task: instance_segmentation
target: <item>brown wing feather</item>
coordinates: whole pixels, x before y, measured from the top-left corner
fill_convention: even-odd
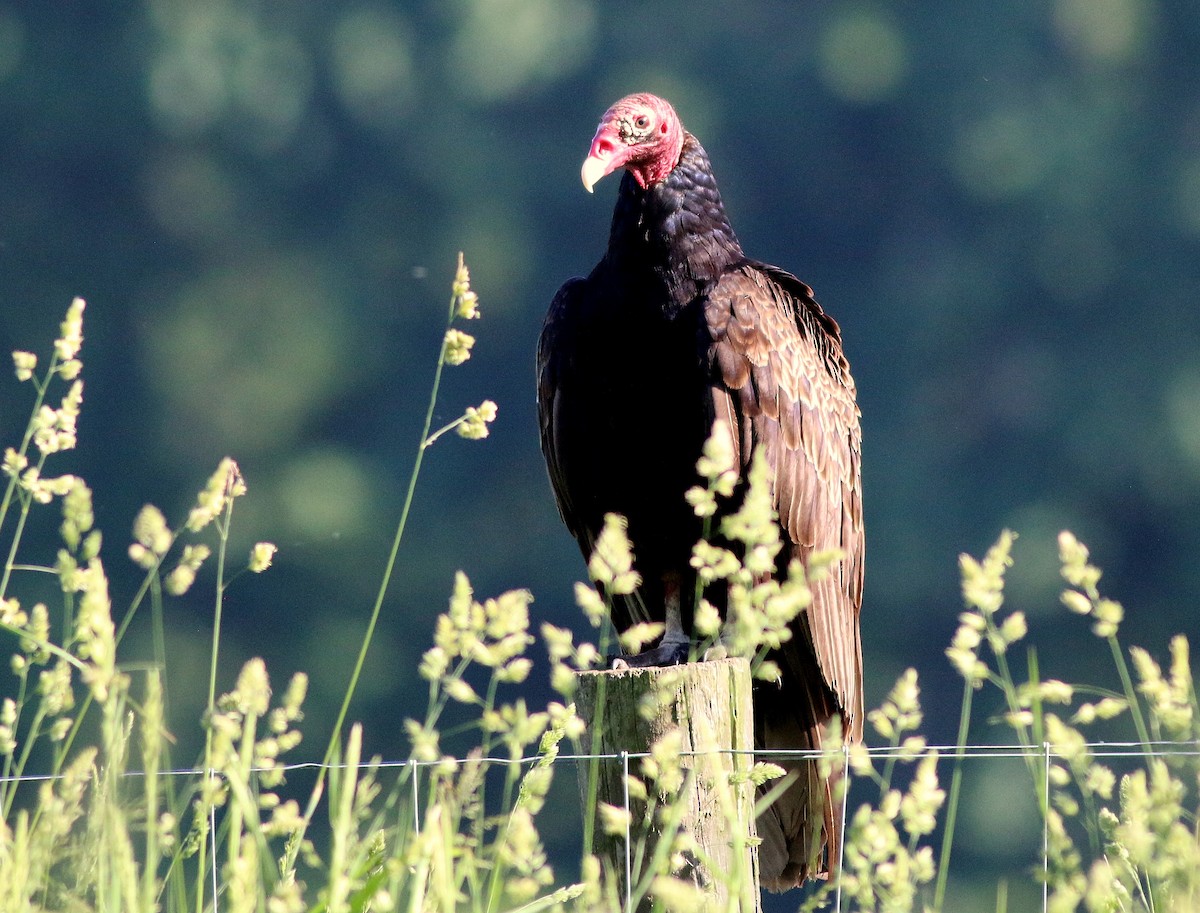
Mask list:
[[[747,262],[726,274],[709,294],[705,312],[712,343],[714,417],[728,421],[742,466],[747,466],[754,448],[762,446],[774,471],[774,502],[794,555],[806,564],[813,551],[839,549],[843,555],[826,577],[812,583],[814,599],[807,613],[796,621],[792,640],[778,652],[786,683],[777,692],[765,687],[756,698],[756,718],[763,747],[818,748],[830,717],[838,714],[848,738],[861,739],[863,716],[859,616],[862,594],[864,544],[860,469],[861,435],[854,387],[836,323],[821,311],[807,286],[785,271]],[[798,782],[760,818],[763,876],[768,886],[783,890],[809,877],[818,865],[822,821],[829,863],[836,863],[838,841],[837,808],[830,800],[831,784],[819,782],[814,763],[792,764]]]
[[[861,436],[855,390],[835,323],[815,303],[807,286],[783,271],[747,264],[725,275],[710,294],[706,309],[720,389],[713,390],[714,406],[732,416],[741,462],[747,466],[753,446],[764,446],[775,476],[775,505],[795,552],[805,563],[813,551],[837,549],[845,556],[818,585],[809,615],[813,649],[827,685],[835,695],[852,733],[859,733],[862,721],[860,630],[864,546],[860,470]]]

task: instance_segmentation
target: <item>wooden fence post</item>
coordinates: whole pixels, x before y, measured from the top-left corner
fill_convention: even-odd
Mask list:
[[[662,737],[677,727],[682,735],[681,762],[688,774],[683,786],[681,832],[690,834],[698,850],[676,874],[708,893],[712,910],[758,913],[760,904],[754,813],[755,788],[745,777],[752,765],[753,731],[749,663],[741,658],[699,662],[677,666],[582,672],[578,674],[577,711],[587,724],[584,744],[587,754],[627,754],[624,765],[621,758],[581,762],[579,772],[582,809],[588,815],[590,784],[595,781],[595,801],[624,809],[627,795],[623,769],[644,781],[641,756]],[[629,896],[625,872],[632,871],[631,890],[635,892],[664,832],[659,815],[646,823],[647,802],[629,799],[632,818],[628,859],[625,835],[605,835],[598,812],[594,824],[594,853],[614,876],[622,903]],[[636,910],[650,910],[650,899],[643,898]],[[657,794],[648,782],[651,803]]]

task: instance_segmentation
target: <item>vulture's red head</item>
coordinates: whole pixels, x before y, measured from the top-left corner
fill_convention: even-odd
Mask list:
[[[683,128],[673,108],[667,101],[648,93],[639,93],[624,97],[609,108],[602,118],[581,171],[582,182],[589,193],[600,179],[620,168],[628,170],[644,189],[664,179],[679,161],[684,137]]]

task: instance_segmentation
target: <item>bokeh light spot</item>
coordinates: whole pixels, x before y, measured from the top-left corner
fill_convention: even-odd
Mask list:
[[[306,50],[290,35],[275,32],[246,12],[218,11],[198,6],[178,15],[160,17],[160,38],[150,64],[148,89],[151,106],[167,131],[185,135],[200,133],[227,118],[237,118],[237,134],[248,147],[271,152],[293,135],[306,109],[312,89],[311,65]]]
[[[172,131],[184,133],[199,132],[206,128],[224,112],[228,101],[227,87],[219,69],[200,48],[183,46],[161,54],[151,67],[149,79],[150,100],[155,111]]]
[[[217,269],[182,287],[175,301],[163,307],[145,339],[151,382],[163,400],[170,427],[165,437],[185,453],[206,452],[216,440],[222,451],[244,455],[288,447],[305,429],[305,422],[327,407],[353,376],[353,336],[345,322],[346,307],[332,298],[327,285],[313,268],[293,258],[282,257]]]
[[[827,87],[845,101],[860,104],[878,103],[893,95],[903,82],[908,69],[907,46],[897,25],[878,11],[860,9],[843,14],[828,27],[822,37],[819,52],[820,75]]]
[[[1049,165],[1049,153],[1029,114],[1017,109],[993,112],[965,128],[958,136],[954,152],[954,163],[959,180],[966,189],[982,197],[998,198],[1018,195],[1032,189],[1042,180]]]
[[[0,80],[7,78],[17,69],[22,59],[25,41],[25,29],[17,14],[12,10],[0,8]]]
[[[529,86],[549,82],[582,66],[588,57],[595,27],[595,17],[591,5],[583,0],[472,0],[453,48],[451,65],[459,83],[466,92],[482,100],[508,99]]]
[[[357,457],[346,451],[327,448],[306,453],[289,462],[284,468],[275,491],[287,533],[303,540],[323,541],[336,537],[353,537],[362,532],[363,524],[374,519],[373,505],[377,498],[374,485]]]
[[[1200,476],[1200,371],[1193,368],[1178,374],[1171,383],[1166,392],[1166,403],[1171,432],[1180,451],[1187,460],[1196,474]]]
[[[302,121],[312,90],[312,69],[308,54],[292,36],[261,34],[237,60],[231,72],[231,81],[240,116],[249,119],[252,125],[249,138],[254,146],[265,151],[274,151],[291,137]]]
[[[1124,63],[1137,57],[1146,45],[1151,19],[1151,12],[1145,0],[1057,0],[1054,7],[1054,21],[1057,32],[1068,47],[1081,57],[1099,62],[1114,64]]]
[[[1063,617],[1059,596],[1064,586],[1060,573],[1057,542],[1058,534],[1064,529],[1075,530],[1097,550],[1113,548],[1109,531],[1096,516],[1077,512],[1070,503],[1048,498],[1030,501],[1013,508],[1004,519],[1003,525],[1019,534],[1012,551],[1014,564],[1006,576],[1006,600],[1009,605],[1025,612],[1030,618],[1041,617],[1054,624]]]
[[[504,291],[516,283],[523,282],[537,268],[530,256],[533,245],[533,230],[521,212],[508,210],[501,199],[474,199],[469,217],[455,218],[449,236],[457,238],[467,258],[476,287],[483,290],[494,288],[501,293],[484,299],[484,306],[488,314],[500,312],[507,300]]]
[[[337,23],[333,32],[331,49],[334,85],[343,105],[356,120],[376,128],[394,127],[410,105],[414,94],[412,57],[408,30],[396,12],[387,9],[363,7],[346,13]]]

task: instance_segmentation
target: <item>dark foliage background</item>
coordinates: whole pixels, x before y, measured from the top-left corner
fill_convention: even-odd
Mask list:
[[[308,732],[327,731],[375,592],[406,480],[439,340],[456,250],[464,249],[483,307],[476,357],[449,374],[440,417],[490,397],[501,407],[491,439],[481,445],[446,438],[433,450],[354,716],[368,720],[372,750],[401,757],[400,719],[424,706],[415,666],[460,566],[482,595],[529,586],[540,619],[572,621],[571,588],[584,566],[556,515],[537,448],[532,361],[542,313],[561,281],[588,270],[603,249],[616,181],[584,194],[577,171],[601,111],[627,90],[665,94],[708,148],[745,248],[802,276],[842,324],[864,415],[869,551],[864,632],[870,699],[877,701],[907,664],[922,671],[931,739],[951,741],[961,688],[941,657],[959,612],[956,554],[982,552],[1006,524],[1021,533],[1009,598],[1030,615],[1044,675],[1111,682],[1101,645],[1057,607],[1054,534],[1067,526],[1091,544],[1113,595],[1128,604],[1127,638],[1161,652],[1169,633],[1192,628],[1200,534],[1200,16],[1193,5],[1165,0],[1000,0],[996,2],[608,3],[568,0],[337,3],[133,0],[0,5],[0,348],[44,348],[72,294],[89,299],[81,448],[58,467],[82,472],[94,487],[118,608],[137,581],[121,554],[132,517],[147,499],[179,519],[222,455],[237,457],[251,488],[236,517],[239,550],[259,538],[281,545],[277,569],[230,590],[225,666],[262,654],[279,683],[296,668],[313,674]],[[1010,864],[1019,881],[1040,840],[1023,776],[997,770],[969,785],[964,852]],[[202,586],[171,612],[172,703],[184,755],[202,703],[211,610]],[[25,420],[29,391],[12,380],[0,387],[0,426],[11,443]],[[993,877],[980,874],[979,905],[994,909]]]

